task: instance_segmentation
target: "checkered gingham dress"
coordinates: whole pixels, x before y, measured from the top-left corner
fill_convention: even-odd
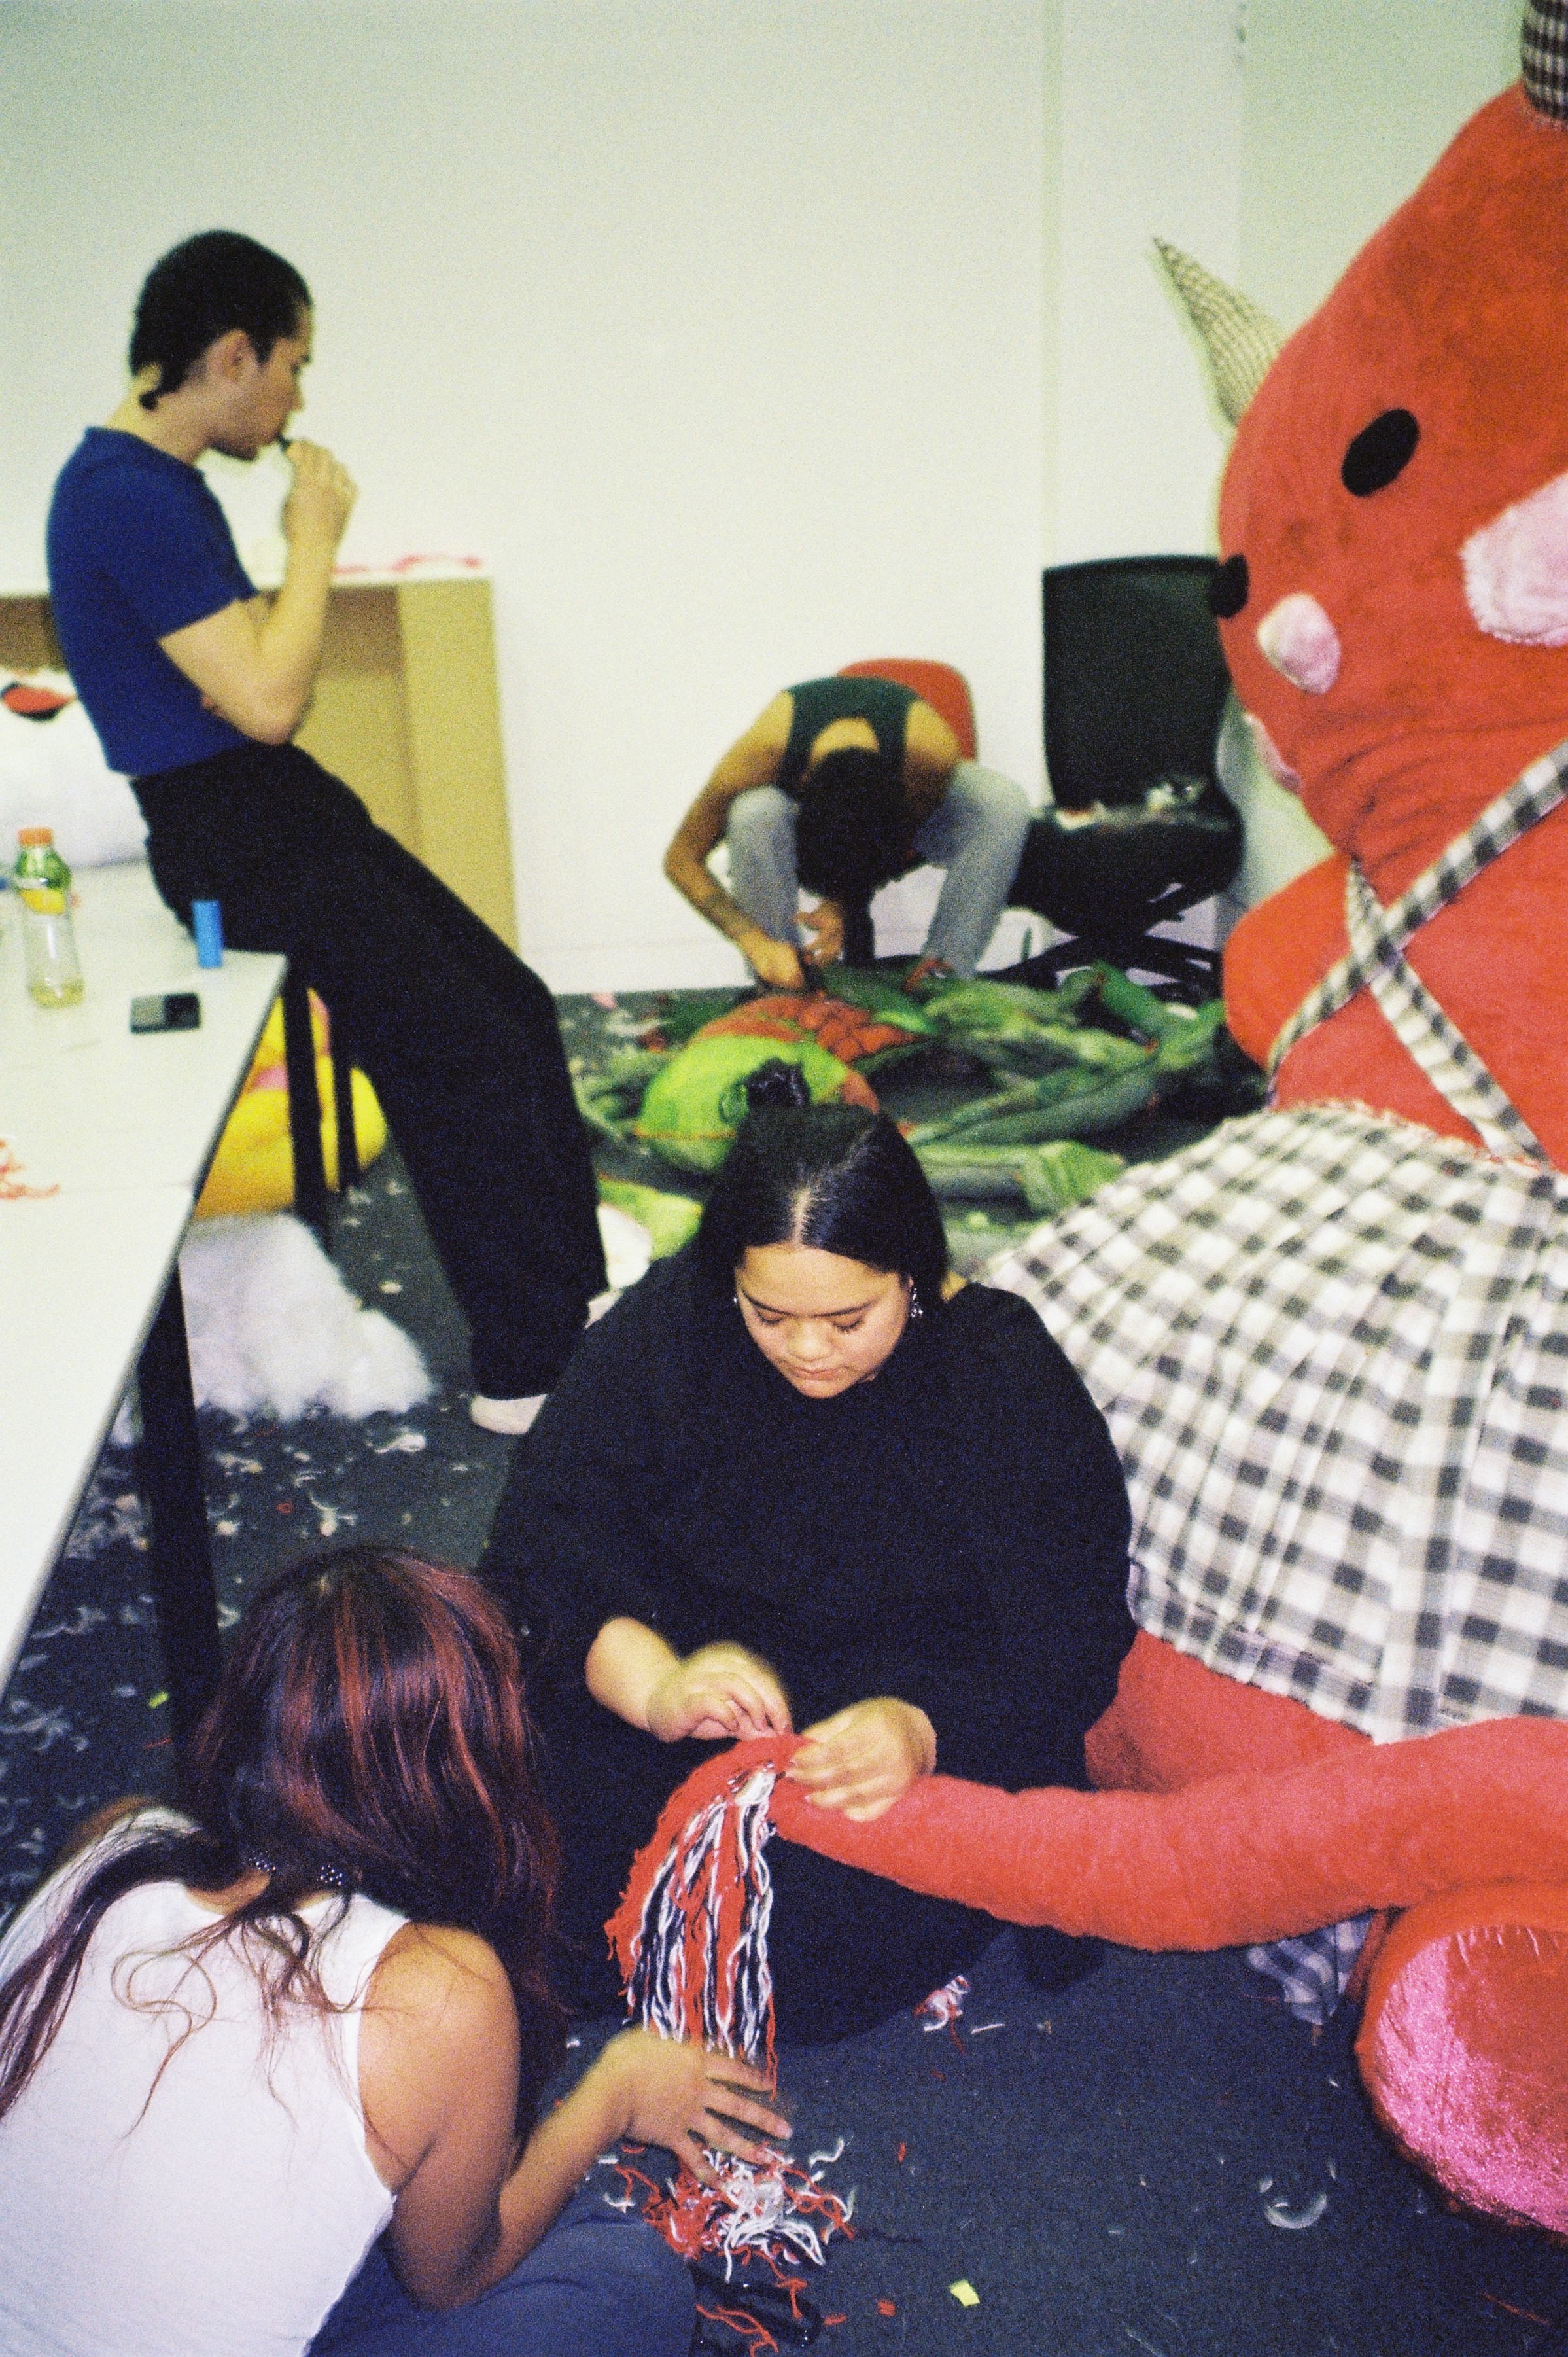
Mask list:
[[[1106,1415],[1128,1479],[1134,1528],[1131,1604],[1141,1625],[1212,1667],[1388,1741],[1489,1716],[1568,1714],[1568,1175],[1549,1167],[1521,1118],[1402,957],[1403,941],[1476,872],[1568,792],[1568,746],[1528,772],[1387,912],[1352,867],[1346,891],[1352,952],[1282,1035],[1278,1053],[1361,986],[1371,988],[1411,1051],[1488,1142],[1487,1153],[1351,1103],[1270,1110],[1232,1122],[1165,1161],[1136,1168],[992,1265],[986,1279],[1031,1301]]]

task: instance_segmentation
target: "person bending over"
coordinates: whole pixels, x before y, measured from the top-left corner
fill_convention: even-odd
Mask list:
[[[637,2029],[616,2037],[563,2103],[542,2104],[564,2038],[542,1968],[555,1841],[531,1773],[516,1652],[503,1613],[473,1577],[401,1552],[358,1545],[302,1564],[252,1604],[190,1751],[186,1809],[129,1802],[103,1813],[0,1943],[0,2347],[22,2357],[685,2357],[694,2313],[687,2271],[650,2227],[607,2207],[595,2158],[624,2134],[673,2149],[712,2184],[703,2145],[757,2159],[786,2128],[768,2108],[760,2072]]]
[[[667,1799],[716,1741],[804,1729],[790,1773],[820,1805],[873,1817],[932,1769],[1010,1789],[1085,1782],[1083,1735],[1111,1701],[1133,1629],[1125,1603],[1130,1514],[1105,1422],[1036,1317],[1016,1298],[950,1275],[940,1212],[914,1155],[886,1117],[832,1104],[756,1109],[743,1125],[691,1245],[655,1267],[592,1329],[518,1456],[480,1570],[496,1587],[514,1586],[534,1649],[530,1691],[565,1857],[560,1900],[563,1988],[585,2011],[616,1998],[603,1928]],[[997,1927],[986,1915],[924,1898],[782,1842],[768,1852],[774,1895],[768,1945],[780,2035],[822,2040],[857,2030],[919,1999],[969,1962]],[[1083,1958],[1052,1933],[1027,1935],[1039,1977],[1069,1976]]]
[[[471,1336],[475,1419],[494,1430],[521,1431],[564,1366],[606,1279],[588,1146],[574,1102],[552,999],[542,983],[435,877],[371,821],[359,798],[290,741],[307,703],[319,659],[335,554],[356,494],[349,474],[325,448],[296,440],[288,447],[295,481],[282,517],[288,553],[284,584],[270,604],[252,588],[221,511],[194,462],[209,448],[248,460],[278,437],[298,407],[314,332],[309,290],[294,266],[247,237],[215,231],[189,239],[158,262],[140,292],[130,350],[131,388],[103,427],[90,427],[56,482],[47,533],[53,615],[67,665],[113,767],[128,773],[148,825],[148,856],[159,893],[185,922],[194,899],[218,899],[231,945],[283,952],[323,998],[377,1091]]]
[[[845,908],[864,903],[880,886],[927,860],[947,871],[923,952],[923,969],[972,975],[1008,900],[1032,813],[1022,789],[1012,780],[960,756],[959,741],[946,720],[910,689],[874,676],[833,677],[802,683],[779,694],[725,756],[684,818],[664,857],[664,873],[693,907],[736,945],[760,980],[777,988],[801,988],[800,888],[821,896],[805,918],[815,963],[831,963],[842,954]],[[731,891],[725,891],[706,864],[721,839],[728,845]]]

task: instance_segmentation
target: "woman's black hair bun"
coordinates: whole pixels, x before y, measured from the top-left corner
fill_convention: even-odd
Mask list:
[[[745,1081],[745,1093],[748,1110],[802,1108],[812,1103],[811,1090],[801,1067],[779,1058],[772,1058],[758,1067]]]

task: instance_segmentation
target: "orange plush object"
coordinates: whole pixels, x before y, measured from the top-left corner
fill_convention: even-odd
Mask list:
[[[1568,413],[1562,371],[1568,321],[1568,125],[1540,113],[1518,85],[1490,102],[1461,133],[1414,195],[1369,242],[1318,312],[1289,339],[1240,420],[1220,500],[1221,602],[1245,599],[1220,620],[1227,660],[1265,759],[1342,854],[1251,911],[1227,945],[1225,991],[1231,1030],[1260,1062],[1305,994],[1346,952],[1344,876],[1351,856],[1386,907],[1534,760],[1568,737]],[[1568,971],[1560,939],[1568,896],[1568,806],[1559,806],[1419,930],[1407,956],[1560,1167],[1568,1167]],[[1280,1103],[1348,1097],[1460,1137],[1477,1135],[1419,1071],[1366,990],[1290,1049],[1278,1076]],[[1555,12],[1540,10],[1540,25],[1561,41]]]
[[[1568,737],[1568,407],[1562,399],[1562,356],[1568,329],[1568,242],[1555,231],[1568,207],[1568,125],[1563,119],[1563,9],[1532,5],[1525,24],[1526,84],[1504,91],[1466,126],[1415,194],[1369,242],[1320,309],[1286,343],[1241,414],[1220,501],[1219,626],[1234,682],[1266,762],[1337,845],[1338,854],[1251,911],[1227,944],[1224,992],[1230,1030],[1261,1063],[1298,1006],[1347,951],[1346,877],[1352,857],[1387,907],[1531,763]],[[1413,935],[1405,954],[1559,1167],[1568,1168],[1568,975],[1558,941],[1568,896],[1568,803],[1537,823]],[[1142,1639],[1090,1751],[1098,1781],[1169,1786],[1182,1774],[1215,1773],[1252,1743],[1261,1766],[1275,1762],[1291,1724],[1277,1698],[1219,1678],[1152,1638]],[[1275,1081],[1281,1105],[1348,1099],[1476,1144],[1478,1136],[1403,1048],[1365,988],[1288,1049]]]
[[[1568,738],[1568,411],[1561,393],[1568,326],[1568,244],[1558,231],[1568,202],[1568,30],[1561,0],[1528,8],[1522,39],[1527,79],[1482,109],[1243,399],[1223,490],[1215,600],[1233,682],[1267,762],[1337,846],[1337,855],[1251,911],[1228,943],[1225,988],[1230,1029],[1262,1062],[1297,1008],[1348,949],[1345,888],[1352,860],[1386,909],[1526,770]],[[1537,821],[1412,934],[1405,955],[1554,1163],[1568,1168],[1568,972],[1558,942],[1568,890],[1568,802]],[[1284,1722],[1273,1697],[1212,1679],[1150,1638],[1090,1747],[1101,1781],[1167,1785],[1177,1773],[1211,1773],[1252,1739],[1261,1763],[1273,1761]],[[1287,1049],[1275,1085],[1282,1107],[1346,1100],[1476,1145],[1481,1135],[1418,1065],[1365,986]]]
[[[1098,1789],[1170,1792],[1208,1779],[1238,1774],[1259,1776],[1364,1752],[1369,1739],[1358,1731],[1315,1713],[1300,1702],[1225,1676],[1141,1628],[1121,1668],[1115,1697],[1085,1738],[1089,1775]]]
[[[895,1049],[920,1044],[918,1035],[870,1015],[863,1008],[822,992],[811,993],[772,993],[746,1000],[703,1026],[695,1037],[740,1036],[770,1038],[794,1045],[810,1037],[844,1065]]]

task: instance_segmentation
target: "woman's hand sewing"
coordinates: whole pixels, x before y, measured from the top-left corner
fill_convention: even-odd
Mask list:
[[[884,1814],[916,1779],[935,1770],[937,1754],[935,1732],[924,1711],[896,1697],[883,1695],[853,1705],[806,1730],[787,1776],[803,1786],[813,1805],[839,1810],[854,1822],[868,1822]]]
[[[705,2185],[723,2190],[721,2180],[703,2153],[706,2147],[756,2164],[767,2162],[777,2145],[789,2143],[790,2124],[768,2107],[770,2083],[765,2072],[746,2061],[693,2045],[664,2040],[651,2030],[635,2029],[621,2033],[605,2050],[596,2070],[611,2073],[625,2097],[625,2135],[671,2150]]]
[[[671,1663],[651,1687],[645,1702],[646,1727],[662,1742],[685,1738],[745,1740],[790,1732],[789,1706],[780,1684],[766,1663],[740,1645],[716,1641]]]

